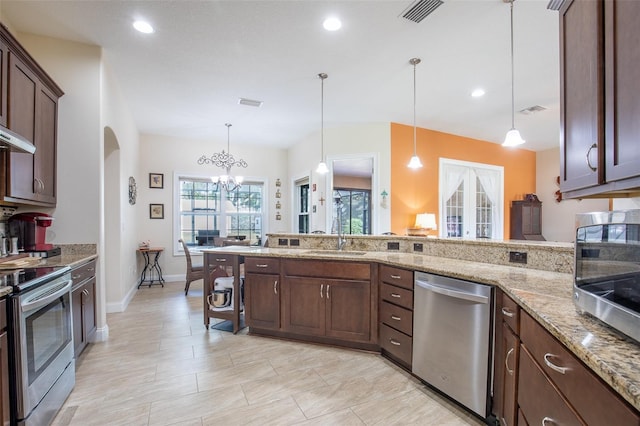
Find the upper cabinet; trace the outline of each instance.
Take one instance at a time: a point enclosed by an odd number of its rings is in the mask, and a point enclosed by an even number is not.
[[[560,139],[561,189],[566,198],[603,197],[627,196],[640,193],[640,128],[636,119],[640,114],[640,88],[636,76],[640,63],[640,28],[636,25],[640,20],[640,2],[615,0],[568,0],[560,7],[560,20],[561,132]]]
[[[0,183],[0,197],[1,201],[19,204],[27,204],[54,207],[56,203],[57,122],[58,100],[64,93],[1,24],[0,27],[0,49],[2,54],[0,58],[0,85],[2,98],[0,102],[0,112],[7,112],[0,115],[0,123],[37,146],[34,154],[11,152],[3,154],[2,163],[4,167]]]

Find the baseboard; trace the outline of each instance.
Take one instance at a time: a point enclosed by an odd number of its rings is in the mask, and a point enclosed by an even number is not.
[[[97,328],[94,337],[92,341],[94,342],[98,342],[107,341],[109,336],[109,328],[107,324],[104,325],[106,326]]]

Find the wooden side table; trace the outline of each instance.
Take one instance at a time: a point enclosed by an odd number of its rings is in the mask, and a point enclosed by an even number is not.
[[[145,264],[142,271],[138,288],[142,285],[148,283],[149,287],[153,285],[162,285],[164,288],[164,281],[160,265],[158,261],[162,252],[164,251],[164,247],[149,247],[147,248],[140,248],[136,250],[143,256]],[[153,260],[150,259],[153,254]]]

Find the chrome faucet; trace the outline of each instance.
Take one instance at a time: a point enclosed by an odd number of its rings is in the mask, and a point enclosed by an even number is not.
[[[342,203],[340,195],[337,192],[334,199],[336,205],[337,221],[337,233],[338,237],[337,242],[337,250],[340,251],[343,249],[347,241],[344,235],[342,227]]]

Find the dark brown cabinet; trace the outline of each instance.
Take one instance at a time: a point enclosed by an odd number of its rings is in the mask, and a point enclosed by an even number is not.
[[[34,154],[12,152],[4,154],[5,175],[0,192],[4,201],[13,203],[38,205],[51,207],[56,205],[57,120],[59,97],[63,95],[62,91],[10,34],[4,27],[0,25],[0,86],[2,98],[0,102],[0,122],[35,145],[36,149]]]
[[[10,423],[10,407],[9,384],[9,375],[8,348],[7,325],[6,320],[7,316],[6,307],[6,300],[0,300],[0,420],[4,426],[8,426]]]
[[[512,201],[510,217],[510,238],[517,240],[544,240],[542,233],[542,203],[538,201]]]
[[[519,323],[520,309],[518,305],[499,289],[496,295],[496,325],[494,371],[494,382],[492,412],[503,426],[513,426],[517,424],[517,394],[519,351],[520,347],[519,332]]]
[[[640,416],[637,411],[620,398],[613,390],[589,369],[537,322],[526,313],[522,311],[520,326],[521,349],[519,356],[519,374],[517,400],[521,411],[528,424],[544,424],[545,419],[553,419],[556,424],[574,424],[597,425],[603,424],[628,425],[640,425]]]
[[[280,330],[280,294],[281,290],[280,275],[280,263],[279,259],[269,258],[252,258],[246,257],[245,262],[245,317],[246,325],[252,329],[259,329]]]
[[[410,371],[412,364],[413,305],[413,272],[408,270],[384,265],[379,266],[379,283],[380,293],[379,308],[380,336],[379,340],[382,354],[388,357]]]
[[[567,0],[560,9],[561,94],[561,137],[560,141],[561,189],[566,198],[625,196],[640,192],[640,150],[637,142],[640,137],[640,131],[636,123],[640,104],[640,87],[637,83],[637,70],[640,66],[640,44],[638,40],[640,29],[637,24],[640,19],[640,3],[633,1],[609,0]]]
[[[73,283],[71,299],[71,304],[73,324],[74,351],[76,359],[94,337],[97,325],[95,308],[96,304],[96,286],[95,269],[96,261],[94,260],[74,268],[71,272]]]

